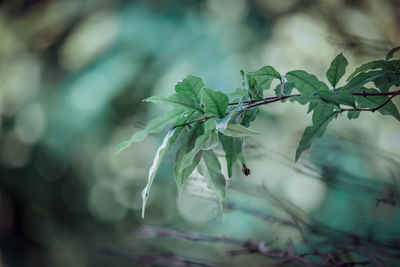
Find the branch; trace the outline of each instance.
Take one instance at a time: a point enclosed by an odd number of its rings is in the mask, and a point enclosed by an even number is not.
[[[397,91],[397,93],[392,95],[392,96],[388,98],[385,102],[378,106],[374,108],[362,108],[346,109],[341,109],[340,112],[349,111],[369,111],[374,112],[378,110],[383,107],[391,101],[391,99],[400,94],[400,91]]]
[[[387,92],[377,92],[379,93],[371,92],[358,92],[350,93],[351,95],[364,96],[364,97],[369,96],[390,96],[384,103],[374,108],[363,108],[345,109],[341,109],[340,112],[349,111],[369,111],[374,112],[386,105],[391,99],[400,94],[400,90],[395,91]],[[237,112],[240,114],[244,111],[258,106],[265,105],[283,100],[289,98],[302,96],[302,94],[292,94],[290,95],[284,95],[272,97],[267,97],[262,100],[253,100],[243,101],[242,104],[247,104],[243,109]],[[215,118],[215,116],[208,116],[197,120],[191,121],[181,125],[177,125],[176,127],[181,126],[185,126],[189,125],[193,123],[205,121],[212,118]],[[240,102],[233,102],[228,105],[238,105]],[[239,115],[236,115],[232,118],[235,118]],[[340,94],[339,91],[335,93]],[[281,91],[284,89],[281,87]]]
[[[128,252],[121,251],[115,248],[107,246],[99,246],[99,250],[103,253],[118,257],[132,263],[133,262],[139,263],[143,266],[177,266],[175,267],[188,266],[213,267],[212,266],[204,263],[202,263],[188,259],[189,258],[179,256],[172,253],[163,253],[160,255],[139,255]]]
[[[201,234],[195,233],[186,233],[172,229],[149,226],[146,226],[139,230],[138,235],[140,237],[167,237],[175,239],[184,240],[194,241],[213,242],[217,242],[235,244],[241,244],[244,242],[242,241],[226,237],[218,237]]]
[[[239,250],[227,251],[226,253],[231,256],[243,254],[260,254],[271,258],[282,259],[305,266],[317,266],[312,261],[298,254],[294,251],[293,243],[289,239],[287,249],[274,249],[269,247],[269,245],[275,242],[275,239],[268,242],[256,242],[249,240],[246,241],[238,240],[226,237],[218,237],[195,233],[184,233],[173,229],[145,226],[139,231],[138,235],[141,237],[167,237],[180,240],[184,240],[206,242],[219,242],[240,245],[243,249]]]
[[[400,204],[394,200],[389,199],[380,197],[377,197],[376,200],[376,206],[379,206],[381,202],[382,203],[388,204],[394,206],[400,206]]]

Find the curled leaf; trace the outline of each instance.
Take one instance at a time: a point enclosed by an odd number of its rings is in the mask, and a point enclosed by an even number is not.
[[[146,203],[149,196],[150,190],[152,185],[159,166],[167,148],[169,139],[174,135],[175,129],[171,130],[171,132],[170,130],[164,138],[162,143],[158,149],[154,158],[148,174],[148,180],[146,185],[142,192],[142,197],[143,201],[142,208],[142,218],[144,218]]]

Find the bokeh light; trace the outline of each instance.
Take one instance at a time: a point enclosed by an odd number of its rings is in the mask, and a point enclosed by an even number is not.
[[[152,119],[166,112],[166,108],[141,101],[152,95],[170,95],[178,81],[190,74],[202,77],[207,87],[227,92],[243,86],[239,70],[253,71],[264,65],[272,65],[282,73],[295,69],[304,69],[326,82],[325,74],[331,60],[342,51],[349,60],[348,72],[368,60],[383,58],[388,49],[400,43],[398,22],[399,4],[395,0],[382,1],[230,0],[150,1],[72,0],[2,1],[0,8],[0,266],[132,266],[132,258],[138,255],[159,255],[165,252],[204,260],[216,265],[240,266],[267,264],[257,257],[231,258],[224,254],[228,247],[177,242],[166,239],[143,240],[135,232],[145,225],[167,226],[188,231],[255,240],[279,238],[276,244],[286,246],[290,237],[296,246],[304,241],[299,233],[276,223],[267,223],[247,210],[226,209],[224,214],[199,173],[195,171],[179,199],[173,178],[174,150],[168,151],[153,184],[144,220],[141,216],[142,203],[141,193],[146,183],[148,169],[165,132],[152,135],[115,156],[114,149],[117,144],[141,129]],[[377,220],[387,232],[398,232],[391,223],[399,218],[399,212],[391,207],[376,209],[376,192],[390,195],[399,173],[400,128],[393,118],[376,114],[362,114],[359,119],[350,121],[342,116],[330,125],[325,138],[319,140],[304,155],[304,160],[294,164],[294,153],[303,129],[312,122],[306,107],[288,101],[261,108],[261,118],[251,125],[262,135],[245,139],[251,176],[243,176],[240,166],[235,168],[232,180],[260,189],[267,188],[271,193],[295,205],[317,220],[343,230],[366,231],[369,226],[357,227],[364,223],[374,227]],[[284,215],[268,197],[228,189],[227,201],[270,214]],[[226,167],[222,152],[218,151],[223,171],[226,176]],[[370,189],[368,197],[362,190],[348,191],[357,187]]]

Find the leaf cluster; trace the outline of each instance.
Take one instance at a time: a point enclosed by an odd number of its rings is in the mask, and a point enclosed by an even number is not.
[[[176,150],[174,172],[179,196],[194,169],[199,166],[198,170],[206,178],[208,187],[214,192],[221,204],[225,197],[225,190],[235,164],[243,165],[244,173],[248,174],[244,149],[244,137],[260,134],[249,127],[259,114],[259,106],[288,100],[308,106],[308,113],[312,112],[312,125],[305,129],[296,151],[295,160],[297,161],[302,153],[310,147],[313,138],[322,136],[330,122],[346,111],[348,119],[356,119],[362,111],[378,111],[385,115],[391,115],[400,121],[400,114],[391,99],[400,93],[400,91],[390,91],[391,87],[400,85],[400,60],[390,60],[399,48],[394,48],[387,55],[385,60],[372,61],[358,67],[339,88],[349,62],[341,53],[335,57],[326,73],[329,86],[314,75],[302,70],[294,70],[282,75],[271,66],[265,66],[256,71],[247,73],[240,71],[243,81],[242,86],[227,94],[223,92],[205,87],[201,78],[190,75],[175,85],[175,93],[167,97],[153,96],[143,101],[158,104],[164,104],[173,107],[169,112],[149,122],[145,129],[135,133],[127,140],[120,143],[116,148],[117,153],[128,147],[134,142],[141,142],[150,134],[160,132],[169,125],[169,130],[157,152],[148,175],[148,182],[142,194],[143,200],[143,217],[146,202],[159,165],[166,151],[176,145],[178,139],[182,140]],[[224,177],[219,160],[215,153],[215,149],[223,149],[225,156],[228,177]],[[274,79],[278,82],[274,90],[274,96],[265,97],[264,92],[270,89]]]

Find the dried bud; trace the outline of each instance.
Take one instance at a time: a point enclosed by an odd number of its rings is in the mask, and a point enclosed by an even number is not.
[[[251,171],[244,163],[242,169],[243,174],[247,176],[250,175]]]

